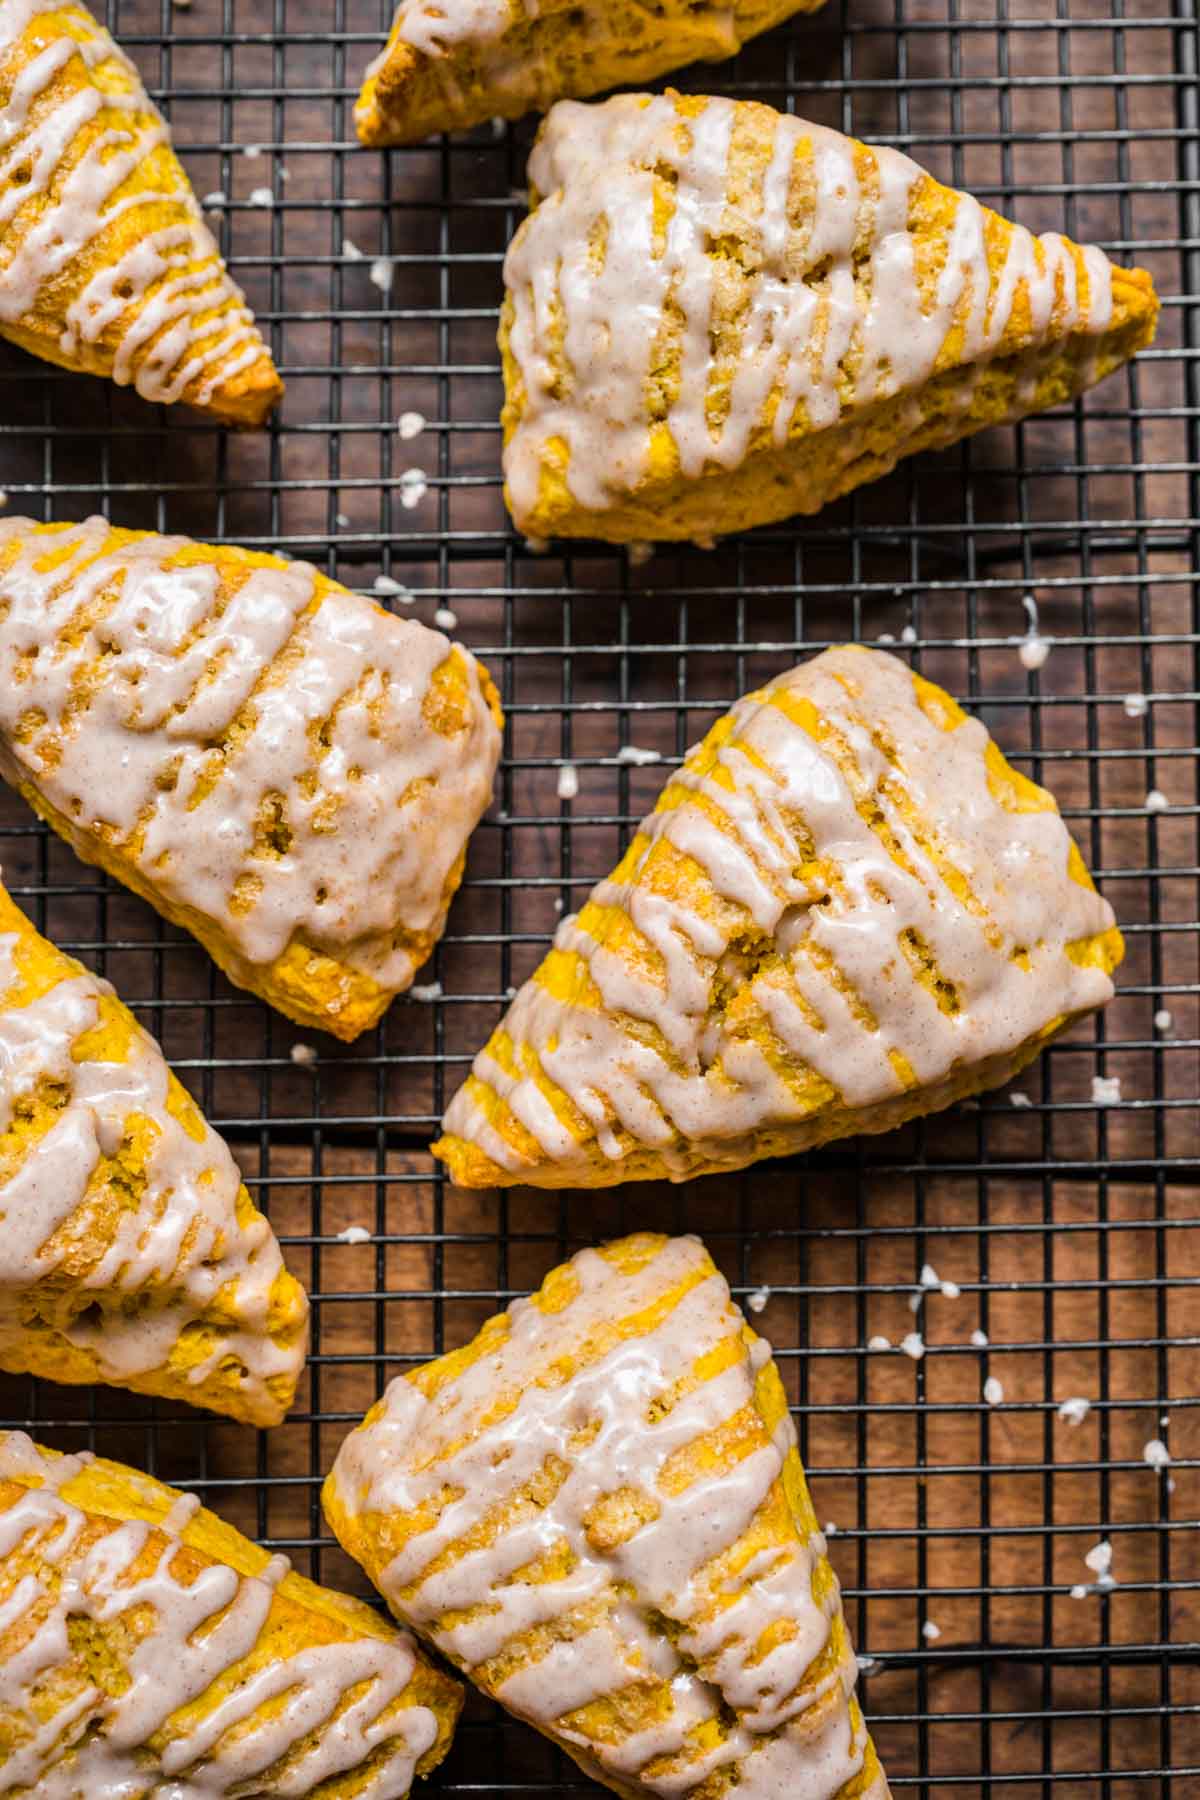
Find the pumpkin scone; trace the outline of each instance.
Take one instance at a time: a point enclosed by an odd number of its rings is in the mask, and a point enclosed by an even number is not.
[[[689,4],[683,0],[588,0],[581,6],[569,0],[545,0],[534,6],[523,0],[400,0],[386,46],[368,67],[354,113],[359,139],[370,147],[410,143],[437,132],[468,128],[496,117],[515,118],[531,110],[544,111],[563,96],[585,97],[612,88],[645,82],[687,63],[732,58],[747,40],[797,13],[817,11],[824,0],[734,0],[732,5]]]
[[[610,877],[596,886],[579,915],[563,919],[546,959],[520,990],[450,1106],[435,1151],[461,1185],[596,1186],[647,1178],[682,1179],[804,1149],[847,1134],[882,1131],[1007,1080],[1075,1018],[1108,1002],[1123,942],[1049,794],[1009,766],[985,730],[942,691],[884,652],[846,645],[825,652],[741,700],[684,760]]]
[[[292,1019],[350,1040],[377,1021],[396,994],[406,989],[437,941],[461,878],[467,841],[489,801],[501,743],[501,713],[491,681],[470,653],[414,620],[397,618],[301,562],[112,527],[97,517],[78,525],[39,526],[21,518],[0,521],[0,772],[87,862],[98,864],[198,938],[226,974]]]
[[[0,1798],[41,1795],[44,1800],[264,1800],[271,1796],[325,1800],[399,1800],[446,1755],[461,1702],[460,1686],[430,1665],[413,1641],[362,1603],[306,1580],[185,1494],[117,1462],[45,1451],[20,1432],[0,1435]]]
[[[643,1234],[579,1254],[548,1276],[539,1292],[489,1321],[469,1345],[397,1378],[343,1445],[325,1487],[324,1508],[337,1537],[373,1579],[398,1617],[428,1638],[485,1691],[564,1748],[586,1773],[624,1796],[692,1796],[694,1800],[886,1800],[888,1786],[854,1695],[856,1666],[832,1569],[807,1490],[786,1399],[768,1344],[749,1328],[700,1240]]]
[[[309,1307],[302,1287],[286,1269],[271,1225],[253,1205],[231,1154],[167,1066],[160,1049],[108,985],[39,934],[0,886],[0,1368],[73,1384],[105,1383],[201,1406],[259,1426],[279,1423],[292,1401],[305,1356]]]
[[[172,146],[166,121],[149,98],[135,68],[89,11],[73,0],[0,0],[0,333],[28,351],[66,368],[130,384],[148,401],[189,403],[224,423],[260,426],[284,389],[242,293],[231,279]]]
[[[591,107],[563,101],[549,113],[530,158],[531,210],[507,252],[500,342],[503,360],[506,497],[518,529],[534,538],[586,536],[618,542],[690,538],[698,540],[807,512],[890,470],[900,458],[1057,405],[1110,373],[1152,340],[1159,306],[1148,273],[1115,267],[1101,251],[1046,232],[1039,238],[935,180],[907,157],[749,102],[671,94],[622,96]]]

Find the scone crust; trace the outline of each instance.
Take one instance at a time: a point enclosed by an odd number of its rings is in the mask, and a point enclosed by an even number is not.
[[[1020,774],[948,695],[884,652],[846,645],[811,659],[740,702],[685,759],[614,872],[557,931],[554,947],[515,999],[448,1110],[435,1150],[459,1185],[603,1186],[636,1179],[684,1180],[857,1133],[880,1132],[1009,1079],[1075,1018],[1107,1002],[1123,947],[1108,904],[1098,895],[1050,795]]]
[[[28,150],[28,197],[0,228],[0,332],[25,349],[60,366],[133,385],[148,400],[186,403],[227,424],[260,427],[284,388],[240,290],[230,277],[170,142],[167,125],[145,91],[137,71],[91,14],[74,0],[31,0],[0,15],[0,106],[12,131],[4,147],[9,169],[20,173],[21,150]],[[69,115],[76,128],[58,143],[59,121]],[[38,247],[41,237],[59,243],[58,251]]]
[[[803,1793],[817,1800],[886,1800],[887,1784],[853,1693],[856,1668],[834,1576],[805,1482],[782,1384],[767,1346],[747,1325],[700,1241],[641,1234],[577,1255],[549,1275],[537,1293],[487,1322],[471,1343],[399,1378],[343,1446],[323,1492],[334,1533],[383,1591],[396,1615],[427,1636],[485,1691],[561,1745],[591,1777],[626,1796],[684,1795],[703,1800],[739,1793]]]
[[[321,1800],[407,1794],[414,1773],[427,1774],[448,1750],[463,1696],[457,1683],[430,1665],[412,1639],[360,1602],[308,1581],[187,1495],[127,1466],[96,1457],[63,1456],[35,1445],[21,1433],[0,1433],[0,1662],[32,1664],[31,1645],[45,1646],[26,1690],[8,1685],[0,1707],[0,1792],[39,1792],[38,1779],[79,1782],[81,1791],[111,1793],[118,1774],[131,1800],[140,1800],[200,1764],[203,1792],[273,1795],[319,1793]],[[207,1660],[192,1628],[215,1625]],[[62,1731],[34,1737],[29,1727],[61,1718]]]
[[[16,604],[0,622],[0,660],[13,675],[7,703],[0,699],[0,771],[84,860],[101,866],[199,939],[228,977],[295,1021],[350,1040],[374,1024],[431,953],[461,878],[467,840],[488,802],[500,748],[502,716],[487,670],[441,635],[352,594],[308,565],[257,553],[114,529],[101,520],[48,528],[17,519],[0,521],[0,598],[27,597],[19,628]],[[64,706],[60,669],[66,661],[85,705]],[[24,640],[31,630],[41,645],[31,664]]]
[[[499,338],[503,364],[506,496],[518,529],[534,538],[591,537],[617,542],[710,538],[818,509],[917,451],[943,447],[980,428],[1050,409],[1103,378],[1152,341],[1159,307],[1150,276],[1049,232],[1038,238],[933,178],[896,150],[874,148],[749,101],[628,94],[593,107],[560,103],[544,122],[530,162],[532,210],[509,249]]]

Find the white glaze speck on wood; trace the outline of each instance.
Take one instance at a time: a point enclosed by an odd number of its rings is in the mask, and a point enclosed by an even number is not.
[[[68,0],[0,0],[0,330],[49,359],[107,375],[155,402],[186,401],[257,424],[282,390],[251,313],[228,272],[170,145],[166,123],[148,97],[134,66],[85,8]]]
[[[406,989],[442,927],[467,838],[488,802],[501,739],[478,664],[441,634],[340,589],[302,561],[285,564],[151,534],[113,534],[103,519],[47,530],[7,518],[0,529],[0,772],[52,815],[85,859],[123,864],[113,870],[201,937],[234,979],[276,998],[262,972],[298,945],[327,956],[389,994]],[[441,705],[439,685],[450,675],[462,692],[454,707]]]
[[[1108,970],[1119,955],[1111,909],[1092,889],[1051,797],[1012,773],[979,724],[887,653],[847,646],[826,652],[741,701],[674,776],[616,872],[595,888],[580,915],[563,918],[549,956],[521,990],[448,1109],[436,1151],[466,1185],[598,1183],[662,1175],[677,1179],[865,1129],[877,1130],[1004,1080],[1069,1018],[1104,1004],[1114,991]]]
[[[439,1718],[407,1693],[419,1660],[409,1637],[377,1626],[367,1611],[292,1577],[286,1557],[267,1556],[199,1510],[194,1500],[117,1464],[42,1452],[22,1433],[0,1434],[0,1794],[36,1794],[40,1800],[191,1800],[224,1800],[235,1795],[302,1797],[353,1773],[355,1800],[403,1800],[419,1761],[439,1739]],[[220,1560],[219,1544],[240,1566]]]
[[[505,453],[506,492],[518,530],[634,539],[619,509],[629,498],[738,469],[753,450],[784,451],[792,438],[826,435],[821,468],[798,475],[796,489],[763,517],[815,510],[833,495],[891,466],[925,422],[917,398],[940,376],[936,442],[1034,407],[1042,352],[1077,339],[1074,387],[1098,378],[1092,356],[1114,319],[1113,267],[1100,250],[1002,222],[969,195],[937,187],[914,161],[890,148],[870,148],[825,127],[722,98],[694,99],[622,95],[597,106],[563,100],[551,110],[530,158],[533,209],[506,254],[509,437]],[[1000,354],[1025,358],[1020,379],[988,416],[968,419],[982,374]],[[883,429],[891,445],[838,430],[907,395],[913,399]],[[644,535],[695,537],[695,518],[674,518],[669,498]],[[918,212],[927,189],[949,216],[927,224]],[[788,476],[776,469],[762,485],[762,505]],[[566,482],[567,498],[543,492],[554,471]]]
[[[722,1771],[750,1800],[831,1800],[856,1778],[875,1800],[888,1792],[853,1696],[855,1661],[796,1452],[795,1434],[767,1344],[750,1331],[699,1240],[644,1237],[577,1254],[532,1300],[517,1302],[448,1367],[436,1363],[393,1382],[382,1402],[342,1447],[326,1488],[326,1512],[347,1549],[359,1558],[395,1610],[507,1707],[561,1743],[587,1772],[628,1794],[685,1795]]]
[[[301,1288],[286,1271],[269,1221],[252,1207],[231,1153],[176,1084],[158,1046],[116,999],[110,987],[41,940],[0,890],[0,905],[17,928],[0,932],[0,1333],[0,1367],[173,1395],[261,1425],[278,1423],[290,1404],[305,1356],[307,1306]]]

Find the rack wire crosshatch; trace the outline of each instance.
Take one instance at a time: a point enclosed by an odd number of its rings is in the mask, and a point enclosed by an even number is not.
[[[11,794],[0,798],[5,879],[42,928],[118,984],[231,1143],[315,1300],[311,1366],[293,1417],[269,1436],[125,1395],[0,1377],[0,1413],[62,1447],[93,1446],[199,1489],[229,1517],[321,1578],[363,1590],[321,1521],[318,1486],[346,1429],[404,1364],[453,1345],[579,1243],[638,1226],[701,1231],[740,1292],[767,1290],[758,1323],[777,1347],[865,1670],[865,1702],[896,1791],[951,1797],[1200,1795],[1200,1411],[1194,1290],[1200,1285],[1197,962],[1200,447],[1200,51],[1193,0],[837,0],[678,85],[754,97],[890,144],[1037,229],[1060,228],[1150,268],[1166,301],[1157,346],[1078,405],[911,464],[811,520],[636,565],[595,545],[538,556],[512,534],[500,499],[496,319],[503,248],[520,218],[529,122],[381,155],[353,145],[352,96],[388,22],[389,0],[109,0],[107,20],[163,102],[194,183],[272,341],[289,393],[269,431],[240,437],[0,348],[0,477],[11,511],[69,519],[99,508],[117,522],[301,553],[368,592],[380,575],[413,591],[420,617],[448,607],[501,684],[509,725],[496,803],[473,843],[465,886],[421,989],[360,1043],[294,1061],[296,1030],[223,982],[197,947],[46,834]],[[737,693],[825,643],[849,636],[888,642],[978,711],[1018,765],[1053,786],[1128,938],[1118,1000],[1006,1091],[896,1133],[675,1190],[640,1185],[597,1195],[461,1194],[442,1183],[426,1148],[445,1099],[562,914],[612,864],[664,774],[621,747],[677,757]],[[554,1794],[588,1787],[549,1747],[477,1699],[432,1791]],[[1028,595],[1053,649],[1040,671],[1019,661]],[[1097,1586],[1085,1553],[1110,1541],[1115,1586]],[[868,1347],[920,1330],[923,1359]],[[914,1305],[925,1264],[951,1286]],[[578,798],[557,797],[563,765],[578,770]],[[1080,1424],[1058,1413],[1068,1397],[1092,1402]],[[1164,1471],[1144,1460],[1155,1438],[1171,1451]],[[402,411],[426,421],[411,438],[396,430]]]

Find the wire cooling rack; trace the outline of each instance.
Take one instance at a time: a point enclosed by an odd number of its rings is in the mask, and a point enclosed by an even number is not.
[[[223,982],[197,947],[47,836],[11,795],[0,801],[5,878],[42,928],[116,981],[230,1141],[315,1300],[313,1354],[293,1418],[268,1436],[117,1393],[0,1380],[0,1412],[62,1446],[92,1445],[200,1489],[231,1518],[323,1579],[362,1588],[322,1525],[317,1489],[345,1430],[404,1364],[454,1344],[577,1244],[637,1226],[700,1230],[742,1294],[767,1289],[758,1324],[775,1342],[866,1670],[865,1698],[894,1787],[940,1797],[1200,1795],[1197,994],[1197,260],[1200,253],[1197,32],[1192,0],[835,0],[680,85],[752,96],[893,145],[1037,229],[1061,228],[1150,267],[1166,300],[1157,347],[1078,406],[910,464],[812,520],[635,566],[603,546],[535,556],[510,531],[500,496],[496,322],[504,246],[520,218],[527,124],[381,155],[353,145],[351,100],[387,24],[388,0],[110,0],[107,20],[145,72],[286,375],[289,396],[269,431],[240,438],[0,347],[0,476],[11,510],[70,520],[98,507],[120,523],[286,550],[369,592],[380,574],[413,591],[417,615],[448,607],[501,683],[509,724],[496,804],[473,842],[465,885],[419,998],[398,1002],[378,1033],[296,1064],[296,1030]],[[1022,768],[1051,785],[1126,931],[1120,996],[1007,1090],[894,1134],[674,1190],[464,1196],[443,1184],[425,1148],[446,1097],[566,909],[614,862],[668,766],[737,693],[823,644],[849,636],[887,642],[974,707]],[[551,1795],[588,1788],[545,1744],[476,1698],[436,1790]],[[1054,647],[1039,672],[1018,659],[1029,596]],[[869,1347],[919,1330],[924,1359]],[[1084,1559],[1102,1539],[1112,1544],[1110,1587]],[[563,764],[578,770],[578,799],[557,798]],[[1067,1398],[1091,1401],[1081,1424],[1058,1416]],[[657,768],[619,756],[628,745],[661,755]],[[910,1311],[927,1264],[940,1284]],[[1144,1459],[1156,1439],[1172,1456],[1161,1472]]]

